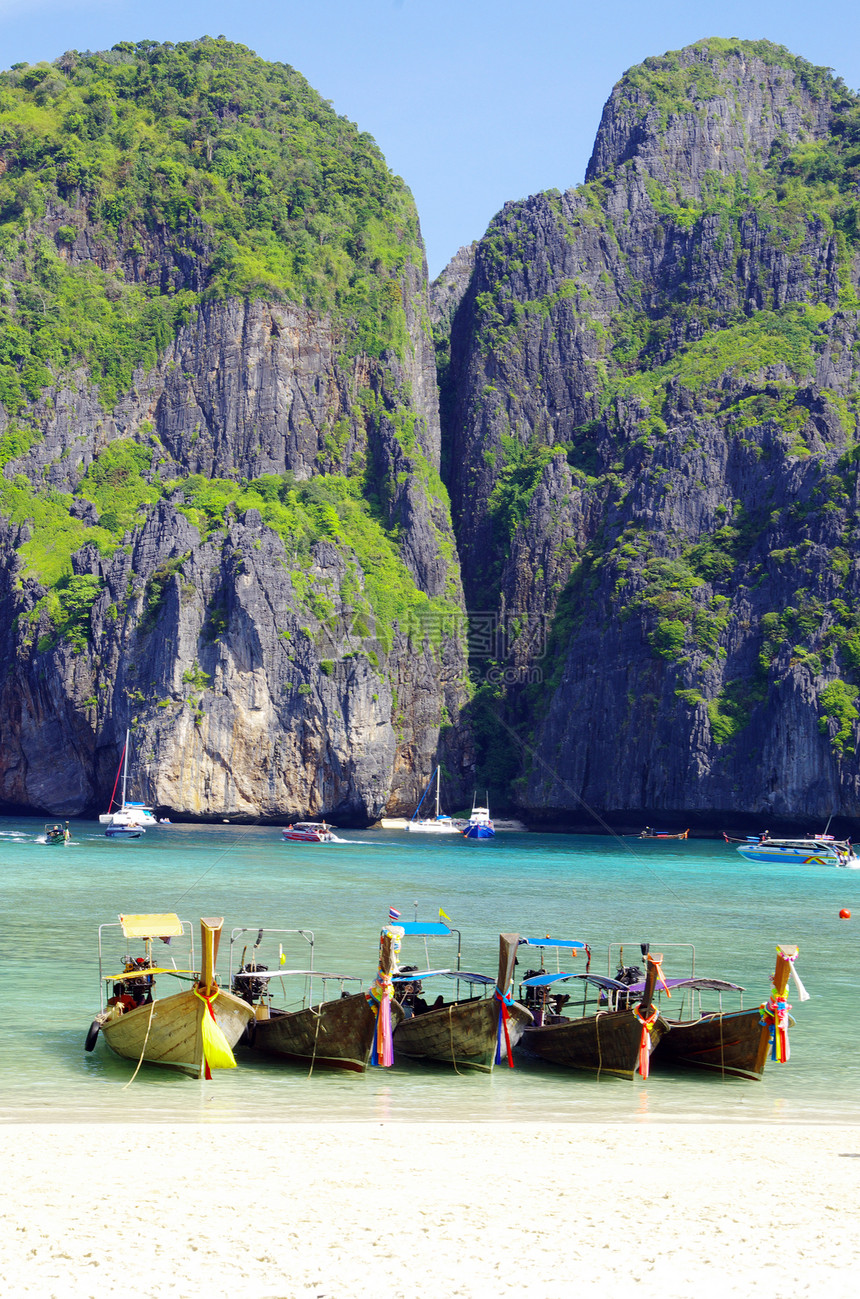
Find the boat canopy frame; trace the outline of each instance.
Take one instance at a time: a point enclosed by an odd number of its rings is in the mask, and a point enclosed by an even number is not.
[[[230,934],[229,987],[233,990],[234,980],[249,979],[261,980],[271,989],[272,979],[301,978],[305,980],[301,1009],[305,1009],[321,1000],[313,996],[314,980],[320,980],[323,988],[322,1001],[335,999],[325,996],[327,983],[337,983],[343,993],[347,983],[357,984],[357,992],[363,991],[365,981],[358,976],[318,970],[314,966],[315,935],[313,930],[305,928],[271,928],[255,925],[235,927]],[[278,965],[275,969],[234,971],[234,943],[246,933],[257,933],[257,941],[252,950],[252,955],[262,943],[264,935],[286,935],[297,936],[306,943],[309,950],[309,960],[307,965],[295,968]],[[278,962],[283,952],[283,943],[279,942]],[[271,990],[266,995],[270,1003],[274,994]],[[286,987],[282,982],[281,990],[286,998]],[[240,966],[246,964],[241,960]]]
[[[120,916],[116,922],[104,922],[98,928],[99,995],[101,1013],[107,1009],[107,991],[110,983],[132,978],[158,974],[168,974],[174,977],[193,979],[197,977],[197,967],[194,951],[194,928],[191,920],[182,920],[173,913]],[[189,957],[186,968],[180,969],[172,957],[172,968],[161,966],[142,967],[137,977],[131,972],[116,974],[105,973],[104,967],[106,959],[105,945],[107,938],[103,931],[120,930],[125,942],[125,953],[117,956],[111,955],[111,964],[131,959],[130,942],[143,941],[147,957],[151,960],[153,940],[157,938],[187,938],[189,942]],[[148,935],[140,931],[148,928],[152,931]],[[165,928],[159,930],[159,924],[163,924]],[[146,921],[153,922],[147,926]]]
[[[403,931],[404,937],[417,937],[425,939],[424,944],[425,959],[429,968],[430,964],[427,938],[444,938],[456,936],[457,940],[456,967],[457,972],[461,967],[461,958],[462,938],[461,931],[440,920],[436,921],[420,921],[416,919],[412,921],[395,920],[389,922],[389,927],[399,928]]]

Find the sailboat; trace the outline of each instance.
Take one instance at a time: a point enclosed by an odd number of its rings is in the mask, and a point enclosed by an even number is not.
[[[138,838],[144,833],[146,827],[157,825],[157,820],[152,809],[141,803],[127,802],[128,758],[130,732],[127,728],[123,751],[109,806],[108,812],[99,816],[100,823],[106,826],[105,835],[112,838]],[[121,773],[122,775],[122,802],[116,811],[111,811],[115,802],[115,795]]]
[[[440,812],[440,768],[438,764],[425,790],[412,818],[407,825],[407,829],[411,832],[443,834],[458,834],[461,830],[461,824]],[[420,809],[432,785],[435,779],[435,816],[428,818],[419,818]]]

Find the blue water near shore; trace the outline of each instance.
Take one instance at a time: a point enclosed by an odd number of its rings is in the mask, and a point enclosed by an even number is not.
[[[108,841],[95,823],[72,822],[73,843],[61,849],[39,842],[43,821],[0,818],[0,988],[0,1120],[93,1122],[162,1121],[198,1122],[360,1120],[536,1121],[544,1125],[580,1121],[857,1121],[860,1090],[860,1055],[856,1045],[860,872],[824,867],[750,865],[724,842],[614,840],[606,837],[508,833],[484,843],[380,831],[341,831],[342,842],[323,846],[281,843],[277,828],[173,825],[150,831],[138,842]],[[729,979],[746,987],[745,1006],[767,998],[777,943],[799,945],[798,970],[812,998],[801,1005],[792,984],[789,996],[796,1020],[788,1065],[769,1064],[760,1083],[709,1075],[653,1073],[647,1081],[592,1077],[527,1063],[486,1076],[404,1064],[362,1075],[315,1074],[237,1053],[240,1066],[204,1083],[145,1066],[125,1091],[134,1068],[99,1043],[91,1054],[83,1052],[87,1029],[98,1007],[97,929],[121,913],[175,911],[196,925],[200,915],[224,915],[226,933],[238,925],[313,929],[317,967],[358,974],[369,984],[375,971],[378,933],[392,905],[412,919],[416,902],[420,919],[436,918],[440,906],[462,933],[463,967],[495,974],[499,932],[579,938],[593,947],[593,971],[605,972],[609,943],[624,942],[626,963],[638,962],[640,940],[666,953],[665,974],[687,974],[688,955],[668,945],[694,943],[697,973]],[[439,945],[429,951],[431,963],[449,964],[452,949]],[[424,951],[406,949],[403,959],[424,960]],[[840,907],[853,910],[854,920],[839,920]]]

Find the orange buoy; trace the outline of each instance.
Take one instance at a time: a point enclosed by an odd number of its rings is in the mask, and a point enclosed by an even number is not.
[[[841,908],[839,912],[839,918],[844,919],[851,919],[851,911],[845,908]]]

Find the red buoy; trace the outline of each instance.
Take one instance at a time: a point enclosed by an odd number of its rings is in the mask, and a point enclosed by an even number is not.
[[[851,918],[851,911],[847,909],[843,908],[839,910],[839,918],[847,920]]]

